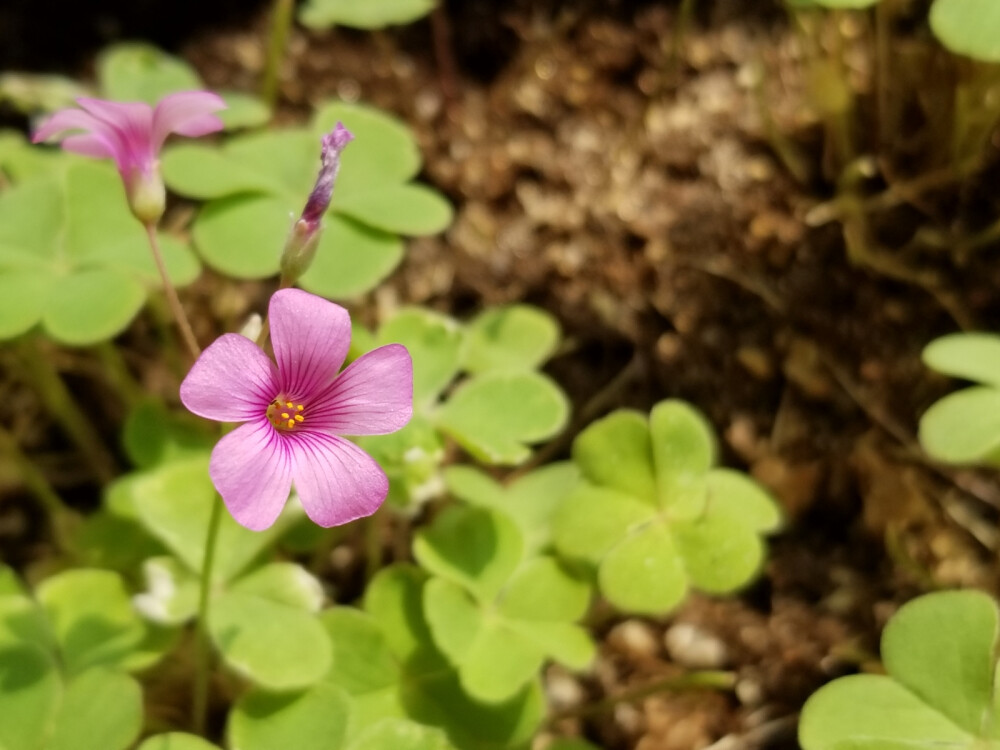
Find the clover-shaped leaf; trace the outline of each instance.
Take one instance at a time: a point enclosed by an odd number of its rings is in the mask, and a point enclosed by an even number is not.
[[[185,144],[168,150],[164,156],[164,172],[168,185],[177,192],[210,201],[194,220],[193,233],[196,246],[209,265],[237,278],[262,278],[277,273],[284,240],[312,185],[318,168],[319,136],[340,120],[355,133],[355,139],[344,152],[337,185],[314,262],[301,280],[303,288],[332,298],[353,297],[368,291],[395,267],[403,255],[399,234],[434,234],[447,226],[451,219],[451,207],[437,194],[410,181],[419,170],[420,157],[411,133],[403,124],[370,107],[333,103],[317,112],[313,129],[295,129],[253,134],[233,139],[219,149],[202,144]]]
[[[400,719],[386,719],[371,727],[349,745],[348,750],[454,750],[444,733],[439,730]]]
[[[559,325],[555,318],[543,310],[527,305],[511,305],[511,306],[487,309],[468,323],[462,359],[463,369],[471,373],[514,370],[532,370],[537,368],[553,354],[559,341],[560,333]]]
[[[37,586],[36,595],[54,634],[65,670],[71,676],[94,666],[127,667],[129,658],[138,650],[146,636],[146,627],[133,609],[121,576],[111,571],[80,569],[72,569],[47,579]]]
[[[414,307],[400,310],[379,328],[374,344],[402,343],[410,351],[413,361],[414,383],[414,403],[419,407],[425,407],[433,403],[458,373],[463,335],[462,327],[453,319],[422,308]]]
[[[207,471],[209,455],[200,453],[159,465],[150,470],[135,473],[118,482],[117,507],[119,513],[132,513],[150,533],[167,547],[195,574],[200,573],[212,504],[219,501]],[[265,532],[253,532],[237,524],[228,513],[223,513],[217,538],[213,579],[220,584],[233,579],[278,538],[302,514],[295,504],[290,504],[277,523]]]
[[[77,569],[54,576],[39,586],[37,603],[21,591],[5,586],[0,595],[0,717],[0,748],[34,750],[124,750],[138,735],[142,722],[141,687],[119,668],[137,668],[149,662],[135,658],[147,635],[141,621],[130,611],[118,575],[107,571]],[[0,576],[10,583],[9,572],[0,568]]]
[[[106,47],[97,58],[97,73],[100,92],[104,98],[125,101],[141,101],[154,106],[166,94],[207,88],[196,70],[186,62],[146,43],[124,42]],[[271,115],[266,105],[257,98],[237,92],[219,91],[228,106],[219,115],[227,129],[258,126],[266,123]]]
[[[781,520],[776,504],[761,487],[744,475],[728,469],[711,468],[714,461],[714,440],[705,418],[686,403],[668,400],[655,405],[647,421],[640,413],[622,410],[592,424],[574,441],[573,458],[584,478],[561,503],[552,520],[555,547],[564,555],[589,562],[597,567],[599,588],[612,604],[629,612],[662,613],[680,604],[690,585],[712,593],[727,593],[749,582],[758,571],[766,553],[760,535],[776,528]]]
[[[394,565],[379,572],[366,589],[363,613],[355,617],[339,617],[328,622],[336,654],[351,650],[353,639],[359,639],[374,664],[379,665],[383,692],[392,692],[388,665],[394,664],[397,671],[395,695],[390,704],[400,706],[411,720],[443,728],[454,745],[465,750],[495,750],[499,748],[520,747],[530,739],[543,717],[544,697],[536,678],[506,701],[485,704],[473,699],[462,687],[458,673],[437,649],[423,613],[427,575],[412,565]],[[381,720],[392,715],[383,694],[382,712],[373,709],[377,693],[350,690],[361,707],[359,713]],[[337,682],[346,686],[366,684],[360,660],[353,660],[354,667],[336,677]],[[338,671],[335,658],[331,678]]]
[[[518,526],[501,512],[480,508],[450,508],[419,533],[414,543],[414,554],[422,566],[436,576],[427,583],[423,597],[424,611],[435,644],[457,669],[462,687],[478,700],[494,702],[509,700],[535,676],[547,657],[553,658],[573,668],[584,668],[594,654],[587,633],[573,622],[583,615],[589,601],[589,586],[567,574],[554,559],[543,557],[524,559],[523,544]]]
[[[967,56],[983,62],[1000,62],[1000,6],[990,0],[935,0],[930,11],[930,23],[933,33],[942,44],[954,53]]]
[[[888,675],[856,675],[837,679],[812,695],[803,710],[798,736],[804,750],[864,750],[954,748],[994,748],[1000,746],[1000,732],[996,701],[998,613],[996,603],[987,595],[972,591],[930,593],[903,606],[890,621],[882,636],[882,655]]]
[[[378,0],[380,2],[360,3],[349,0],[310,0],[303,7],[298,19],[307,27],[323,29],[336,25],[362,29],[379,29],[389,25],[408,24],[426,15],[435,7],[437,0]]]
[[[277,693],[254,690],[243,696],[234,707],[229,717],[228,734],[234,746],[246,750],[272,750],[283,747],[299,750],[329,750],[342,747],[348,720],[349,703],[343,691],[332,685],[321,682],[303,693]]]
[[[436,425],[477,458],[491,464],[517,465],[531,456],[529,444],[544,440],[559,432],[565,425],[569,415],[569,405],[566,396],[551,379],[537,372],[487,373],[468,380],[458,387],[436,415]]]
[[[1000,463],[1000,370],[1000,336],[984,333],[961,333],[943,337],[930,343],[923,352],[924,363],[933,369],[947,375],[982,383],[948,395],[932,405],[921,418],[919,432],[920,441],[930,455],[940,460],[952,463]]]
[[[57,174],[73,163],[83,159],[67,152],[38,148],[29,142],[22,132],[11,130],[0,130],[0,171],[12,182],[17,183],[32,177]]]
[[[520,528],[527,552],[532,553],[540,552],[551,543],[551,518],[556,508],[579,481],[580,471],[574,463],[567,461],[550,464],[524,475],[505,487],[477,468],[463,465],[454,465],[445,469],[444,478],[450,492],[456,497],[472,505],[497,509],[508,515]]]
[[[0,194],[0,338],[14,338],[38,324],[53,338],[67,344],[93,344],[119,334],[131,321],[145,301],[148,288],[160,282],[142,226],[129,214],[118,175],[109,164],[75,161],[60,174],[30,179]],[[167,270],[175,284],[189,283],[198,275],[199,266],[187,247],[164,234],[160,239]]]
[[[222,750],[217,746],[198,736],[181,732],[170,732],[163,734],[155,735],[148,738],[139,746],[137,750]]]

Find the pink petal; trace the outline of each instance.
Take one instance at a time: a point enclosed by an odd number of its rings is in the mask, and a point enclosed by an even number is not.
[[[306,400],[324,387],[335,377],[347,354],[351,335],[349,315],[345,309],[322,298],[297,289],[283,289],[274,293],[270,301],[269,312],[272,341],[283,391],[289,398]]]
[[[222,438],[213,450],[209,467],[210,477],[234,519],[247,528],[257,531],[270,527],[281,513],[290,492],[292,477],[292,456],[289,450],[289,442],[280,435],[265,418],[243,425]]]
[[[224,101],[216,94],[206,91],[186,91],[167,95],[158,103],[153,114],[152,129],[152,138],[156,151],[160,148],[168,136],[173,133],[191,137],[195,137],[222,130],[223,122],[212,113],[227,107]]]
[[[44,141],[55,135],[71,130],[107,133],[109,129],[105,123],[92,115],[79,109],[64,109],[57,112],[43,122],[35,131],[32,138],[32,142],[37,143]]]
[[[360,448],[345,439],[321,432],[303,431],[295,434],[288,442],[294,461],[294,482],[307,516],[320,526],[328,527],[340,525],[375,512],[383,502],[388,492],[388,479],[378,463]]]
[[[337,434],[356,435],[378,435],[393,432],[405,426],[412,416],[413,388],[413,369],[411,356],[404,345],[390,344],[376,349],[360,357],[341,373],[336,379],[311,405],[308,418],[310,428],[327,429]]]
[[[252,342],[241,335],[230,333],[220,337],[203,352],[181,384],[180,395],[182,403],[194,414],[218,421],[245,421],[264,416],[271,401],[278,393],[277,369],[267,356]]]
[[[115,149],[107,140],[96,134],[81,134],[64,137],[61,145],[64,150],[90,157],[117,159],[117,153]]]
[[[119,155],[118,162],[119,169],[124,171],[131,167],[149,168],[155,160],[158,149],[152,142],[153,111],[149,105],[138,102],[117,102],[86,98],[78,98],[77,103],[85,110],[103,123],[117,135]]]

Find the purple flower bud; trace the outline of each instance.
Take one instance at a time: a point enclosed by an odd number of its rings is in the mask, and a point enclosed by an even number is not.
[[[288,285],[294,283],[308,268],[314,258],[322,227],[322,219],[330,205],[334,186],[339,169],[341,151],[355,138],[342,123],[338,122],[334,129],[322,138],[321,168],[300,219],[294,225],[285,244],[281,260],[281,270],[283,282]]]

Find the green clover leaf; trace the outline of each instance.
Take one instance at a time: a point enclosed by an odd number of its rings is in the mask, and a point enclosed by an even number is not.
[[[145,302],[148,290],[160,283],[143,228],[128,211],[119,177],[110,164],[73,160],[60,172],[30,179],[0,194],[0,339],[14,338],[39,324],[47,334],[61,343],[80,345],[95,343],[116,336],[130,323]],[[197,262],[186,246],[164,234],[159,237],[168,272],[176,285],[191,283],[200,271]]]
[[[195,69],[183,60],[173,56],[149,44],[136,42],[123,42],[106,47],[98,56],[97,65],[98,88],[102,97],[122,101],[140,101],[154,106],[165,95],[181,91],[199,90],[207,88]],[[228,108],[218,114],[226,129],[250,128],[266,124],[271,114],[267,106],[255,97],[234,91],[219,91]]]
[[[584,478],[564,499],[552,519],[555,548],[566,557],[586,561],[596,567],[600,590],[612,604],[631,613],[664,613],[678,605],[692,586],[711,593],[726,593],[745,585],[757,574],[766,552],[760,534],[775,530],[781,520],[776,504],[761,487],[740,472],[712,467],[715,459],[714,438],[706,419],[686,403],[666,400],[656,405],[647,419],[637,412],[620,410],[592,424],[579,435],[573,445],[573,458]]]
[[[458,507],[445,510],[430,526],[420,530],[414,543],[414,554],[421,566],[435,576],[425,585],[423,607],[435,645],[457,669],[462,687],[476,699],[492,703],[508,700],[533,679],[547,658],[552,658],[574,669],[583,668],[592,660],[594,647],[585,630],[573,623],[585,613],[590,597],[589,586],[569,575],[552,557],[525,557],[523,541],[517,524],[500,512],[484,508]]]
[[[298,18],[306,27],[321,29],[337,25],[361,29],[379,29],[389,25],[399,25],[411,23],[428,14],[436,6],[436,0],[378,0],[380,2],[360,3],[349,0],[310,0],[303,7]]]
[[[349,738],[382,732],[371,727],[384,726],[403,716],[418,723],[442,728],[454,746],[463,750],[493,750],[522,746],[530,740],[544,715],[544,696],[536,678],[505,701],[485,704],[472,698],[463,688],[457,671],[438,650],[424,616],[423,604],[428,576],[412,565],[394,565],[380,571],[366,588],[363,611],[342,607],[325,612],[323,616],[334,648],[333,666],[327,679],[345,689],[351,696],[353,717]],[[423,741],[437,744],[441,741],[423,733]]]
[[[933,404],[921,418],[919,429],[920,442],[928,453],[935,458],[950,463],[974,463],[995,464],[1000,462],[1000,336],[986,333],[960,333],[946,336],[931,342],[923,351],[923,360],[927,366],[943,374],[972,381],[980,384],[952,393]]]
[[[854,675],[838,679],[818,690],[803,707],[798,738],[804,750],[926,750],[938,748],[997,750],[1000,746],[1000,725],[996,700],[998,612],[996,603],[984,594],[972,591],[954,591],[924,595],[903,606],[889,622],[882,636],[882,653],[887,675]]]
[[[983,62],[1000,62],[1000,6],[990,0],[935,0],[931,8],[929,20],[933,33],[942,44],[955,54],[964,55]]]

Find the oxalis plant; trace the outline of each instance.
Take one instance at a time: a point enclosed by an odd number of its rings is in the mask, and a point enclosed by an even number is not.
[[[23,572],[0,566],[0,750],[275,750],[492,750],[530,747],[548,720],[543,676],[550,663],[584,674],[594,666],[594,612],[665,614],[681,605],[690,589],[726,595],[749,583],[763,566],[766,536],[780,525],[776,504],[764,490],[742,473],[716,466],[714,431],[696,408],[676,400],[662,401],[648,413],[616,410],[579,433],[568,460],[528,468],[535,447],[567,428],[570,400],[541,367],[560,352],[560,325],[545,311],[519,304],[484,309],[465,322],[415,306],[394,310],[370,330],[352,320],[347,309],[327,299],[370,290],[398,259],[399,233],[432,232],[447,224],[451,211],[436,193],[414,182],[420,157],[402,125],[362,105],[323,105],[308,128],[247,133],[219,144],[164,144],[170,134],[193,138],[221,131],[223,99],[193,90],[167,93],[155,102],[83,98],[41,122],[32,140],[61,142],[61,153],[12,138],[0,141],[0,166],[9,178],[0,193],[0,300],[0,325],[63,427],[100,472],[101,508],[82,517],[3,433],[49,523],[53,559]],[[55,345],[90,345],[117,374],[127,413],[120,430],[126,472],[100,450],[100,438],[57,375],[38,364]],[[198,256],[224,276],[278,279],[262,317],[201,347],[206,325],[193,325],[178,288],[199,277]],[[176,397],[162,400],[136,382],[107,339],[125,329],[148,301],[164,353],[176,371]],[[332,547],[364,547],[361,595],[352,603],[326,577]],[[162,228],[167,185],[197,201],[190,233],[197,252]],[[110,70],[160,71],[164,59],[127,47],[101,63]],[[558,750],[588,750],[588,743],[568,738],[551,745]]]

